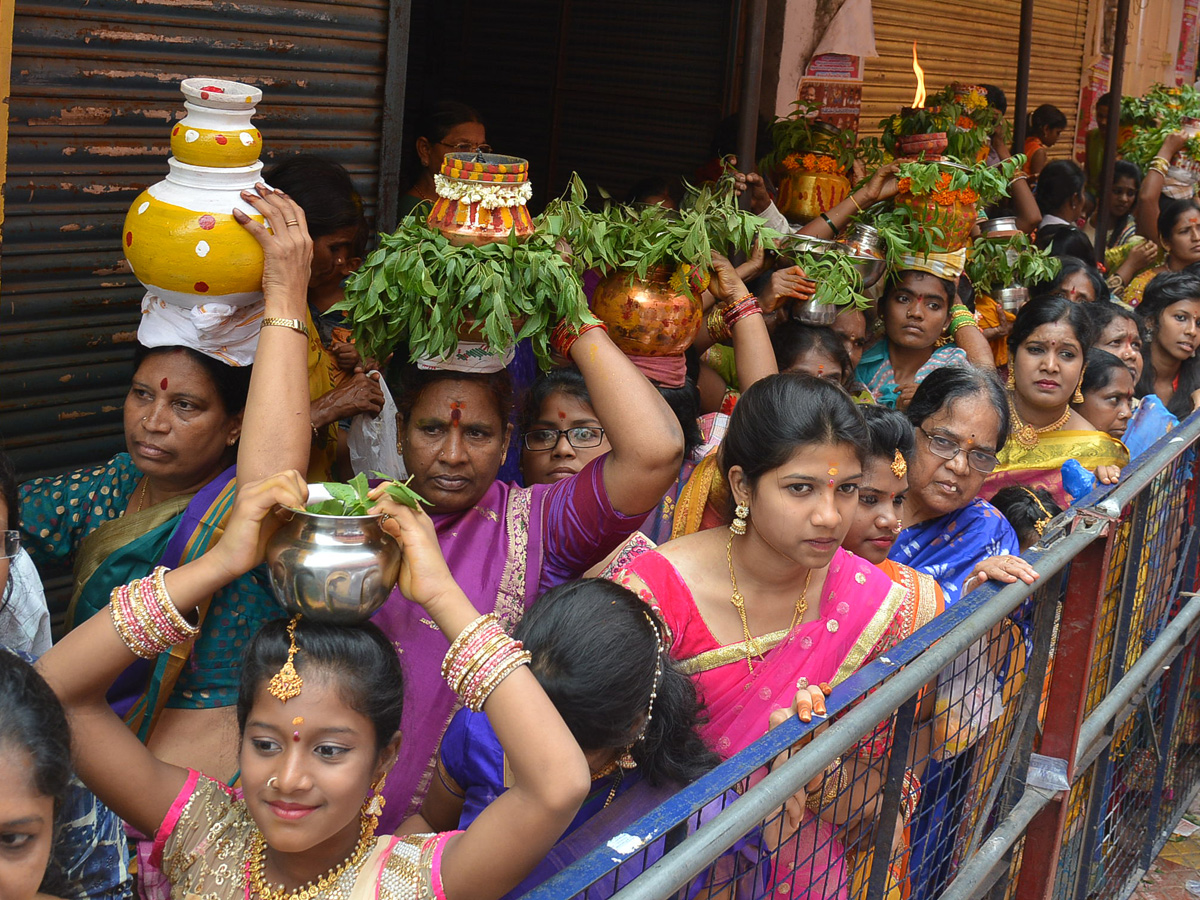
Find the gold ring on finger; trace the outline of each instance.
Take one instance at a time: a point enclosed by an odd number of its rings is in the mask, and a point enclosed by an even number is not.
[[[289,227],[298,226],[298,220],[295,219],[285,220],[285,224]]]

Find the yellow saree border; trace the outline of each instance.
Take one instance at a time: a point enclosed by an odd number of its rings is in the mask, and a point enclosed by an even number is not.
[[[858,670],[891,623],[910,592],[902,585],[894,582],[874,615],[862,631],[840,666],[831,683],[836,686]]]
[[[671,535],[672,540],[701,530],[703,515],[715,481],[721,478],[717,465],[716,454],[714,453],[703,458],[690,475],[679,495],[674,512]]]
[[[1129,451],[1122,442],[1105,433],[1093,431],[1070,430],[1053,432],[1039,436],[1038,444],[1031,448],[1022,447],[1015,439],[1008,441],[998,455],[1000,463],[994,474],[1018,471],[1058,469],[1069,459],[1077,459],[1087,470],[1094,470],[1097,465],[1113,465],[1124,467],[1129,463]]]
[[[677,662],[678,667],[689,676],[712,670],[736,661],[746,659],[748,650],[756,654],[765,654],[779,645],[788,635],[788,630],[779,630],[755,639],[752,647],[745,641],[708,650],[689,658]]]

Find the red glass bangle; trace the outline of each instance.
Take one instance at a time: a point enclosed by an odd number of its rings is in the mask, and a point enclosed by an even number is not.
[[[564,320],[557,325],[551,333],[550,344],[552,351],[565,359],[570,359],[570,351],[575,342],[587,331],[597,328],[603,329],[607,333],[607,328],[605,324],[599,321],[586,324],[577,330]]]

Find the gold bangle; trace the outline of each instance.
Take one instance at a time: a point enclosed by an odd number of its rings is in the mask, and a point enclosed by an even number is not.
[[[849,198],[854,204],[859,213],[862,213],[862,207],[858,203],[852,191],[849,195]]]
[[[287,328],[298,332],[302,334],[307,338],[309,335],[306,324],[303,320],[296,318],[270,317],[264,317],[261,322],[262,327],[267,327],[271,326]]]

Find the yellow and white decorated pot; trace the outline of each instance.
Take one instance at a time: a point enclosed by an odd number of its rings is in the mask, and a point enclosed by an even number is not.
[[[217,79],[194,78],[183,81],[181,89],[187,99],[185,104],[186,116],[171,130],[171,150],[174,157],[181,162],[196,166],[230,168],[250,165],[258,160],[262,149],[262,136],[250,122],[262,94],[261,90],[241,83]]]
[[[261,180],[262,163],[256,162],[249,166],[218,168],[192,166],[173,158],[168,160],[168,177],[142,192],[129,209],[122,232],[123,249],[138,280],[161,299],[176,306],[193,307],[210,299],[239,308],[261,300],[263,254],[260,245],[231,215],[235,208],[262,223],[263,217],[240,198],[240,191],[251,188]]]

